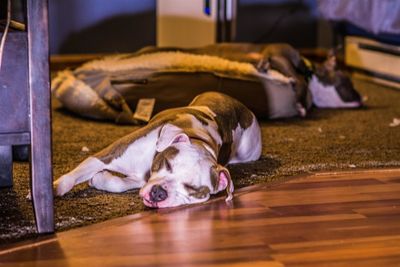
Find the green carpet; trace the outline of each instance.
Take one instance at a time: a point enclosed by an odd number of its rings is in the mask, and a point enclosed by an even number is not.
[[[366,168],[400,167],[400,127],[388,127],[395,117],[400,118],[400,91],[356,79],[355,86],[367,98],[367,107],[356,110],[313,110],[305,120],[299,118],[286,120],[261,122],[263,139],[263,155],[261,159],[253,163],[233,165],[229,167],[237,188],[264,182],[276,181],[288,176],[312,171]],[[58,103],[54,101],[53,124],[53,155],[54,177],[58,177],[70,170],[89,155],[96,152],[118,138],[128,134],[137,127],[119,126],[112,124],[86,120],[76,117],[63,110]],[[119,194],[107,193],[88,188],[84,183],[65,196],[55,198],[55,212],[56,230],[60,231],[142,211],[146,209],[140,201],[137,190]],[[26,200],[29,184],[29,169],[27,163],[15,163],[14,168],[14,187],[10,189],[0,189],[0,243],[8,243],[35,236],[35,229],[31,203]],[[84,145],[91,150],[88,152],[81,151]]]

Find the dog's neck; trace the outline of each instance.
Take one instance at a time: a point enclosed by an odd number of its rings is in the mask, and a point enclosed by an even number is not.
[[[211,156],[212,159],[216,162],[217,162],[217,153],[212,147],[214,146],[211,144],[206,140],[205,139],[198,136],[192,136],[190,137],[191,143],[192,143],[200,147],[204,148],[204,151]]]

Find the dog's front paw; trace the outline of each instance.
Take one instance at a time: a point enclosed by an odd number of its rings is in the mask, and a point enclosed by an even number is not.
[[[301,103],[297,102],[296,104],[296,108],[298,112],[299,116],[304,117],[307,115],[307,112],[303,105]]]
[[[88,182],[89,187],[94,187],[92,188],[100,189],[100,190],[103,179],[101,179],[103,176],[108,174],[108,172],[105,172],[101,171],[94,175]]]
[[[58,196],[62,196],[68,192],[72,189],[74,185],[74,181],[69,177],[65,175],[61,177],[54,182],[53,183],[53,189],[54,195]]]

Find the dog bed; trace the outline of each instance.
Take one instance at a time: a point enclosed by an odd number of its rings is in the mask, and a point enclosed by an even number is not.
[[[66,70],[58,73],[52,82],[52,92],[67,109],[85,117],[115,121],[116,123],[135,124],[149,119],[151,111],[153,115],[167,108],[187,105],[198,94],[207,91],[218,91],[229,95],[241,101],[255,113],[258,118],[275,118],[290,117],[300,115],[297,105],[298,99],[293,83],[293,78],[289,77],[274,69],[262,70],[258,69],[255,62],[231,60],[228,56],[216,56],[214,51],[186,51],[174,49],[151,49],[147,48],[137,53],[111,56],[89,62],[74,70]],[[307,109],[312,105],[309,98],[304,105]],[[248,53],[234,52],[229,54],[235,56]]]

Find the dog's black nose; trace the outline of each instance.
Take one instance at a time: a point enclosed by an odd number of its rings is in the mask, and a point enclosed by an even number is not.
[[[150,200],[153,202],[159,202],[164,200],[168,197],[168,193],[167,192],[162,186],[158,185],[153,185],[150,192]]]

